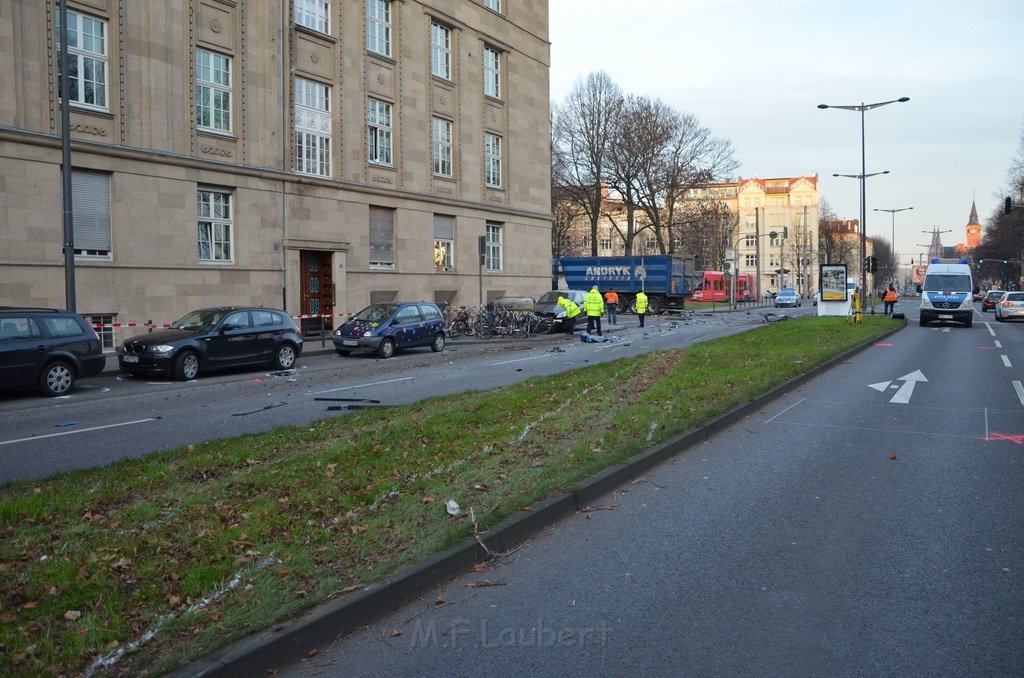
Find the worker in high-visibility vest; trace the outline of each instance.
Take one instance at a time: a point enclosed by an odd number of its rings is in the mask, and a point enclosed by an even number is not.
[[[613,288],[610,288],[604,295],[605,302],[609,317],[609,324],[613,325],[617,324],[617,310],[619,302],[619,297]]]
[[[889,315],[893,314],[895,303],[897,302],[898,298],[897,294],[893,286],[890,283],[883,297],[884,310],[884,314]]]
[[[648,296],[641,290],[636,294],[635,303],[636,312],[639,318],[639,326],[644,328],[645,317],[648,307]]]
[[[564,320],[565,324],[565,331],[568,336],[574,336],[576,318],[581,312],[578,306],[569,299],[563,296],[559,296],[556,302],[557,305],[565,309],[566,315]]]
[[[592,334],[595,326],[597,336],[602,336],[601,323],[601,317],[604,312],[604,300],[596,284],[586,296],[583,304],[587,314],[587,333]]]

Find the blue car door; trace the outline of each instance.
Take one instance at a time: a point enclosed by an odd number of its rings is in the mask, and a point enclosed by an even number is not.
[[[410,305],[399,308],[392,323],[392,329],[397,347],[402,348],[416,346],[423,331],[421,316],[417,305]]]

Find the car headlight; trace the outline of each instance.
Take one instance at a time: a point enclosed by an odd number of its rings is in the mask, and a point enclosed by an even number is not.
[[[566,316],[566,311],[564,310],[562,310],[557,313],[556,318],[562,318]]]
[[[370,331],[365,331],[362,336],[365,338],[371,338],[373,335],[374,334]]]
[[[155,345],[150,347],[150,350],[155,353],[160,354],[168,353],[174,349],[174,347],[169,345]]]
[[[340,328],[336,330],[334,332],[335,337],[336,336],[341,336],[341,330]]]
[[[970,296],[967,296],[960,306],[961,309],[973,308],[973,302]]]

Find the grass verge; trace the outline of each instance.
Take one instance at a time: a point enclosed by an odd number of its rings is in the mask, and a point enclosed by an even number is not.
[[[473,526],[445,513],[445,500],[454,499],[465,509],[472,507],[481,529],[641,451],[706,422],[898,325],[881,315],[852,326],[843,318],[805,317],[678,350],[659,352],[577,370],[570,376],[540,377],[496,390],[440,397],[402,408],[361,411],[308,425],[193,446],[97,469],[0,488],[0,675],[153,675],[168,671],[316,604],[382,578],[469,535]]]

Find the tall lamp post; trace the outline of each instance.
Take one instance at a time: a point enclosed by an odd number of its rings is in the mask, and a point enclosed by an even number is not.
[[[865,180],[868,175],[866,171],[865,136],[865,112],[877,108],[893,103],[901,103],[909,101],[909,97],[902,97],[895,100],[856,105],[839,105],[819,104],[818,109],[827,109],[832,108],[859,112],[861,117],[861,136],[862,170],[859,176],[861,181],[860,188],[861,250],[861,258],[862,264],[866,256],[866,209]],[[862,269],[862,297],[866,289],[867,280],[866,273]],[[872,313],[874,309],[872,305]]]
[[[874,208],[874,211],[887,212],[892,215],[892,229],[891,231],[892,235],[891,246],[892,250],[891,254],[891,258],[894,262],[898,261],[896,257],[895,242],[894,233],[895,213],[914,209],[911,205],[911,207],[892,209],[886,209]],[[895,284],[895,273],[894,271],[892,280]]]
[[[866,259],[866,227],[863,222],[865,203],[864,205],[865,182],[866,178],[880,175],[889,174],[888,169],[884,171],[866,174],[833,174],[834,177],[839,177],[854,178],[860,180],[861,192],[861,224],[860,253],[861,275],[861,298],[862,306],[868,290],[867,283],[867,270],[865,265]],[[871,310],[871,314],[874,315],[874,302],[872,302]]]

